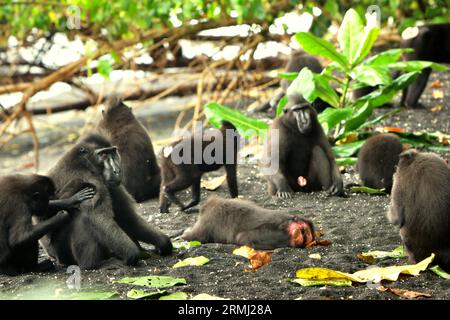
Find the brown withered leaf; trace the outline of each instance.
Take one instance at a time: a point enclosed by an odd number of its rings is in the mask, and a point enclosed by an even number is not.
[[[321,230],[315,230],[314,233],[314,237],[317,238],[318,238],[324,235],[324,232]]]
[[[380,286],[376,288],[378,289],[376,290],[383,292],[389,292],[394,294],[402,298],[411,299],[419,298],[424,297],[429,298],[433,296],[429,293],[418,292],[405,289],[393,288],[388,288],[381,286]]]
[[[207,180],[202,180],[201,183],[201,187],[208,190],[213,191],[217,190],[224,182],[226,179],[226,175],[221,176],[217,177]]]
[[[443,110],[443,106],[441,105],[437,105],[431,108],[431,112],[438,112]]]
[[[253,271],[255,271],[265,265],[271,262],[272,260],[272,256],[273,252],[263,251],[257,251],[257,252],[251,255],[249,259]]]
[[[357,253],[357,258],[364,262],[368,264],[375,264],[376,261],[374,257],[372,256],[363,255],[359,253],[358,255]]]
[[[441,90],[433,90],[432,93],[432,97],[435,99],[443,99],[444,97],[444,92]]]
[[[434,88],[439,88],[444,86],[444,85],[441,81],[437,80],[435,82],[434,80],[431,84],[431,87]]]
[[[315,246],[328,246],[332,244],[332,242],[328,240],[316,239],[318,240],[315,240],[306,245],[306,248],[309,248]]]

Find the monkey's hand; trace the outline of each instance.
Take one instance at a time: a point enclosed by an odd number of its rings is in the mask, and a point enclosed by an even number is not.
[[[336,196],[345,197],[347,196],[344,190],[342,183],[335,183],[337,184],[333,184],[327,191],[329,196]]]
[[[76,209],[81,203],[85,201],[93,198],[96,193],[95,189],[92,187],[87,187],[78,192],[68,199],[67,198],[69,209]]]

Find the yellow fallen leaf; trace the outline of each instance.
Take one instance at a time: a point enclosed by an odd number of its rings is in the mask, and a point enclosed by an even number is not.
[[[375,259],[392,258],[406,258],[407,256],[402,245],[401,245],[397,247],[392,251],[380,251],[378,250],[366,252],[361,253],[360,255],[366,257],[371,257]]]
[[[361,282],[365,282],[372,281],[376,283],[382,280],[396,281],[400,274],[406,274],[416,276],[422,271],[426,270],[428,266],[433,260],[435,256],[433,253],[431,256],[414,265],[393,266],[387,267],[382,267],[372,268],[355,272],[353,276],[358,278]]]
[[[381,286],[380,286],[376,289],[379,291],[386,292],[390,292],[402,298],[411,299],[413,299],[421,297],[430,297],[433,296],[429,293],[425,293],[408,290],[404,289],[396,288],[388,288]]]
[[[431,108],[431,112],[436,112],[441,111],[443,110],[443,106],[441,105],[437,105]]]
[[[221,176],[217,177],[204,181],[206,180],[202,180],[201,183],[201,187],[208,190],[213,191],[214,191],[220,187],[224,182],[226,179],[226,175]]]
[[[241,246],[233,251],[234,256],[235,255],[238,255],[249,259],[251,255],[252,255],[257,252],[256,251],[255,249],[248,246]]]
[[[347,279],[343,279],[325,280],[318,280],[298,279],[292,279],[291,282],[299,284],[306,287],[315,286],[350,286],[352,285],[352,281]]]
[[[443,99],[444,97],[444,92],[441,90],[433,90],[432,95],[433,98],[436,99]]]
[[[383,280],[397,281],[399,274],[406,274],[416,276],[422,271],[426,269],[433,260],[435,255],[433,253],[431,256],[414,265],[393,266],[387,267],[379,267],[358,271],[352,274],[346,273],[324,268],[309,268],[301,269],[296,272],[296,277],[313,281],[322,281],[350,280],[354,282],[365,283],[370,281],[377,283]]]
[[[193,297],[192,298],[191,300],[230,300],[228,299],[227,299],[211,295],[205,293],[201,293]]]

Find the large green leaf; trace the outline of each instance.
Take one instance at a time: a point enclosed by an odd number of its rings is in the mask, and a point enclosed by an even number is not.
[[[344,134],[348,133],[357,129],[365,123],[368,118],[372,115],[374,107],[367,101],[362,107],[358,109],[356,113],[350,118],[346,121],[344,128],[343,134]]]
[[[267,134],[268,124],[264,121],[248,117],[239,111],[222,105],[214,102],[209,102],[204,106],[204,110],[206,117],[210,123],[216,127],[220,127],[223,120],[228,121],[234,125],[242,136],[246,138],[250,138],[256,135],[263,137]]]
[[[365,142],[363,139],[362,141],[358,141],[346,144],[339,145],[332,148],[333,152],[336,157],[352,157],[352,156],[357,154],[357,153]]]
[[[409,48],[404,48],[400,49],[399,48],[395,49],[391,49],[384,51],[365,60],[362,64],[362,65],[373,66],[386,66],[389,64],[397,62],[400,57],[401,57],[403,53],[412,52],[413,50]]]
[[[354,104],[356,108],[358,108],[365,104],[368,100],[372,107],[377,107],[382,105],[391,101],[395,94],[400,90],[408,86],[415,80],[419,73],[420,72],[416,71],[400,75],[400,76],[395,79],[390,84],[386,86],[382,86],[378,89],[369,94],[362,97],[357,100]]]
[[[360,43],[360,45],[357,51],[355,60],[353,64],[354,65],[356,65],[360,63],[367,55],[370,51],[378,36],[380,31],[380,29],[376,27],[374,27],[370,29],[365,31],[364,35]]]
[[[147,292],[141,289],[132,289],[127,292],[127,297],[133,299],[155,299],[162,296],[163,295],[167,294],[167,290],[166,292],[165,290],[161,291]]]
[[[352,109],[348,107],[346,108],[328,108],[326,109],[318,115],[319,122],[321,123],[324,130],[327,133],[334,127],[339,123],[352,115]]]
[[[135,285],[151,287],[158,288],[165,288],[174,286],[180,284],[187,284],[185,278],[175,278],[168,276],[143,276],[139,277],[126,277],[113,281],[113,282],[117,283],[121,283]]]
[[[311,103],[315,101],[318,98],[322,98],[321,99],[329,104],[334,107],[338,107],[339,103],[339,98],[336,92],[330,84],[327,76],[313,73],[311,70],[305,67],[300,72],[295,80],[290,85],[287,90],[287,94],[290,95],[294,93],[300,94],[302,96]]]
[[[314,78],[316,89],[316,93],[318,98],[320,98],[332,106],[336,108],[339,106],[339,97],[334,89],[330,84],[326,76],[324,76],[320,74],[314,74]]]
[[[371,66],[361,65],[356,67],[350,72],[350,76],[359,83],[361,83],[368,86],[387,85],[391,83],[391,79],[389,70],[387,67],[375,66]]]
[[[364,33],[364,25],[362,20],[359,14],[355,10],[351,8],[346,12],[338,32],[338,41],[344,55],[348,60],[350,64],[354,63],[357,59],[356,56],[359,46],[362,37]]]
[[[317,98],[316,85],[314,78],[314,74],[309,68],[305,67],[300,71],[295,79],[290,85],[287,90],[287,95],[298,94],[304,97],[307,101],[311,103]]]
[[[349,62],[345,56],[337,52],[333,45],[329,42],[320,38],[316,37],[310,33],[306,32],[300,32],[296,34],[296,38],[299,43],[305,51],[313,55],[319,55],[326,58],[338,63],[343,69],[348,70],[349,66]]]
[[[277,107],[276,112],[276,117],[278,117],[282,115],[283,113],[283,111],[288,101],[287,96],[283,96],[280,100]]]
[[[408,72],[419,71],[420,71],[426,68],[431,68],[435,71],[446,71],[450,70],[447,66],[437,63],[428,61],[413,60],[409,61],[402,61],[391,63],[387,66],[394,69]]]

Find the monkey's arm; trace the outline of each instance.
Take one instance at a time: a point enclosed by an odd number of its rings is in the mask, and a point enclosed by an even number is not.
[[[330,144],[326,136],[323,134],[319,141],[319,145],[325,153],[329,164],[330,172],[329,172],[331,179],[331,185],[328,191],[330,195],[337,196],[345,196],[344,188],[343,184],[343,180],[338,167],[336,163],[332,149]]]
[[[237,160],[235,157],[235,163],[233,164],[226,164],[225,166],[227,182],[229,190],[230,196],[235,199],[238,195],[237,174]]]
[[[69,219],[69,214],[65,211],[60,211],[54,216],[48,219],[33,226],[30,221],[17,221],[15,226],[10,230],[9,243],[10,247],[12,248],[29,243],[37,241],[45,235],[51,231],[57,228]]]
[[[431,68],[425,68],[414,82],[407,88],[403,92],[401,101],[401,105],[405,105],[407,107],[412,108],[416,108],[421,106],[418,103],[418,102],[422,94],[425,89],[430,75],[432,70]]]
[[[160,231],[156,229],[151,227],[143,218],[136,213],[132,207],[128,206],[122,206],[118,212],[120,213],[116,215],[116,220],[119,225],[129,236],[135,240],[142,241],[151,244],[155,246],[159,254],[164,255],[171,255],[173,247],[169,237],[164,234]]]
[[[87,187],[76,193],[72,196],[68,198],[55,200],[49,200],[49,209],[54,212],[62,210],[69,210],[77,208],[80,203],[89,199],[93,198],[96,193],[95,189],[92,187]]]

